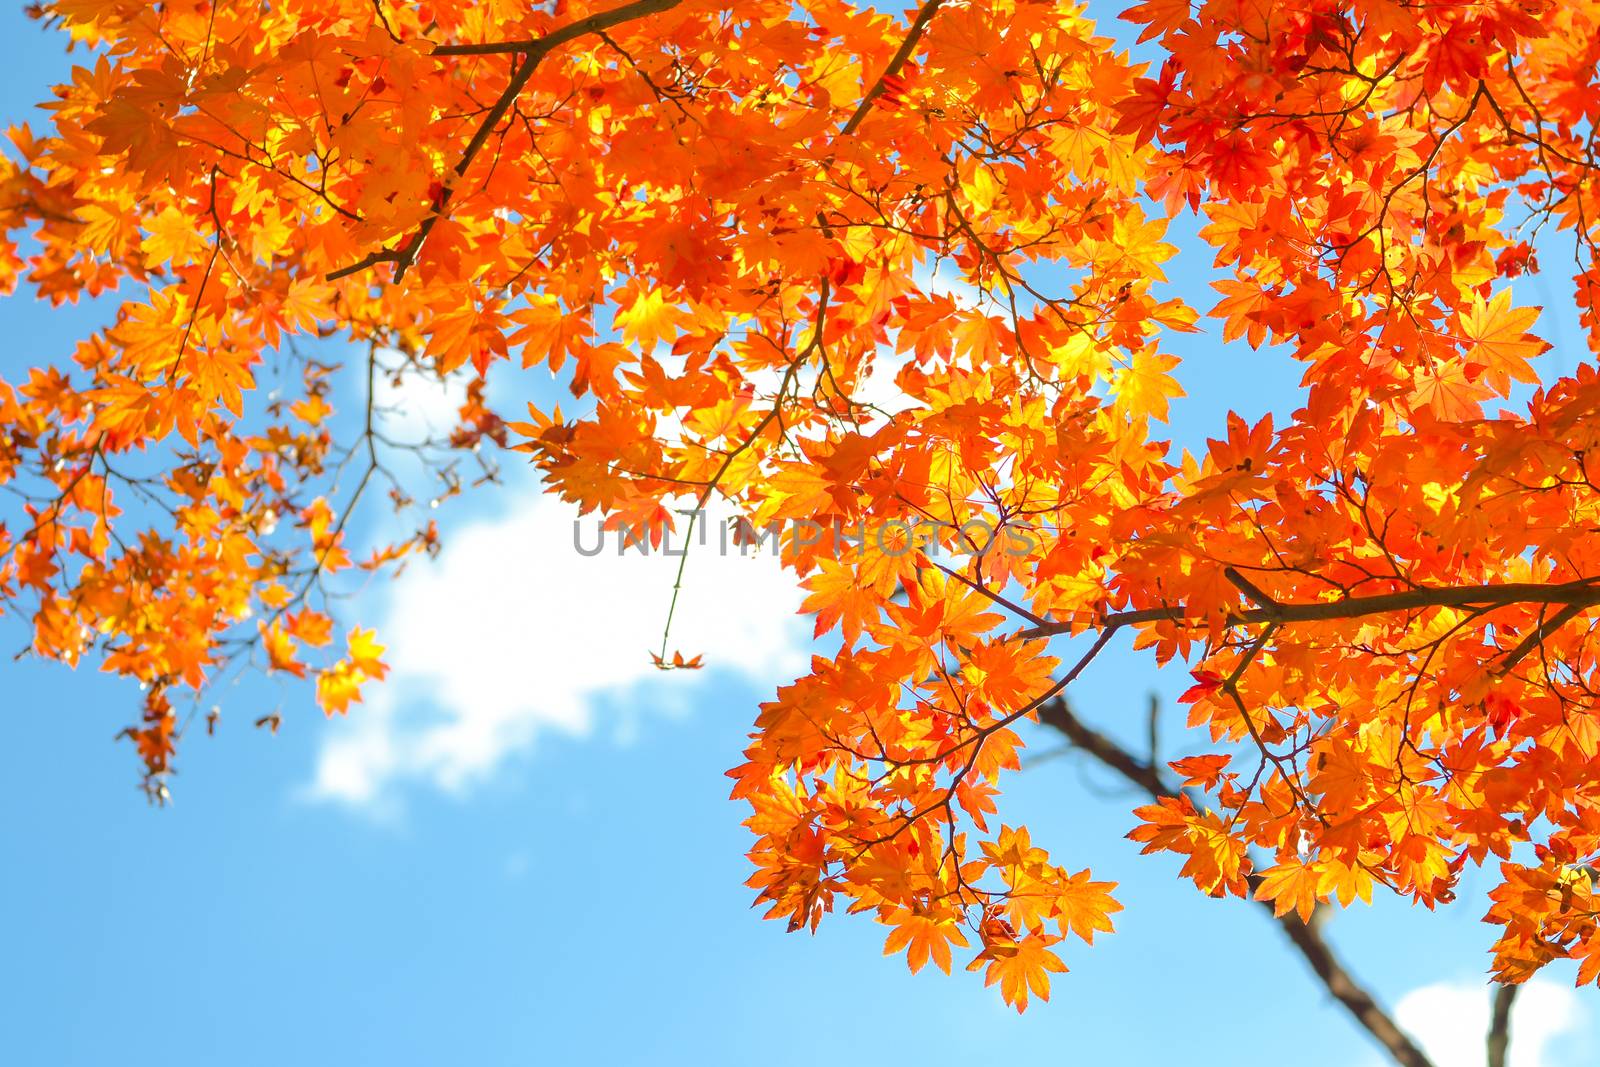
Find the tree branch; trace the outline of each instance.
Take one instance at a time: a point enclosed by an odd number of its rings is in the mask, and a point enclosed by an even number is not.
[[[1275,920],[1328,990],[1367,1031],[1381,1044],[1401,1067],[1432,1067],[1430,1060],[1399,1027],[1369,992],[1358,983],[1342,964],[1315,925],[1303,923],[1291,912]],[[1262,901],[1269,914],[1273,908],[1270,903]]]
[[[683,0],[634,0],[634,2],[593,14],[558,28],[540,37],[519,41],[439,46],[431,54],[442,56],[469,56],[495,54],[524,54],[539,58],[560,46],[585,35],[607,30],[621,23],[668,10],[679,5]]]
[[[1592,605],[1579,601],[1569,603],[1548,620],[1541,617],[1537,625],[1525,635],[1518,645],[1508,652],[1501,662],[1497,670],[1500,675],[1506,674],[1535,648],[1540,645],[1548,633],[1556,631]]]
[[[1495,989],[1492,1002],[1491,1024],[1487,1037],[1487,1067],[1506,1067],[1510,1036],[1510,1016],[1512,1005],[1521,986],[1513,984],[1500,984]]]
[[[683,0],[635,0],[630,3],[574,21],[539,38],[522,41],[439,46],[431,54],[438,56],[465,56],[495,54],[514,54],[522,57],[507,86],[482,120],[454,168],[455,178],[461,178],[520,95],[541,60],[558,47],[587,34],[601,32],[622,23],[677,7]],[[446,183],[431,213],[405,243],[396,249],[383,249],[369,254],[360,261],[327,274],[327,280],[334,281],[386,262],[395,264],[394,281],[399,282],[411,267],[428,236],[443,216],[454,193],[454,183]]]
[[[1275,917],[1271,901],[1259,901],[1331,994],[1401,1067],[1434,1067],[1431,1061],[1406,1035],[1370,993],[1354,979],[1324,939],[1316,923],[1303,924],[1293,912]],[[1184,791],[1166,782],[1157,767],[1136,757],[1119,743],[1080,720],[1063,697],[1058,696],[1038,709],[1039,721],[1062,732],[1070,742],[1154,798],[1179,795]],[[1250,883],[1253,889],[1260,879],[1252,877]],[[1491,1067],[1504,1067],[1491,1060]]]
[[[1562,613],[1567,619],[1588,608],[1600,605],[1600,579],[1591,578],[1565,583],[1516,583],[1424,588],[1385,594],[1348,597],[1330,601],[1294,602],[1269,601],[1268,605],[1233,610],[1230,617],[1242,623],[1287,623],[1351,619],[1376,614],[1433,607],[1495,607],[1519,604],[1562,604],[1569,610]],[[1166,620],[1187,624],[1201,622],[1202,614],[1180,605],[1108,613],[1099,625],[1112,628]],[[1070,633],[1074,624],[1063,622],[1037,626],[1021,632],[1018,637],[1029,638]]]
[[[874,102],[884,92],[886,80],[897,76],[909,59],[926,28],[940,7],[942,0],[926,0],[911,23],[908,33],[884,70],[863,97],[854,113],[841,129],[839,136],[848,136],[854,132],[869,113]]]
[[[453,170],[457,179],[464,177],[469,166],[520,95],[540,61],[559,46],[589,34],[600,34],[621,23],[666,11],[678,6],[683,0],[638,0],[574,21],[543,36],[519,41],[473,43],[437,46],[431,53],[436,56],[514,55],[522,58],[506,87],[481,122]],[[329,273],[326,280],[335,281],[384,263],[394,263],[394,282],[399,282],[413,265],[424,243],[443,217],[454,193],[454,184],[447,182],[430,215],[421,223],[415,233],[399,247],[379,249],[356,262]],[[841,137],[851,135],[866,117],[875,101],[884,91],[887,80],[899,75],[943,0],[927,0],[912,21],[907,36],[840,131]]]
[[[1064,697],[1057,697],[1038,709],[1038,721],[1061,732],[1073,746],[1092,756],[1153,797],[1178,795],[1181,791],[1165,782],[1156,768],[1139,759],[1118,743],[1077,717]]]

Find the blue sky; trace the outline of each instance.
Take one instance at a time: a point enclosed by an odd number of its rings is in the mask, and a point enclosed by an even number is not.
[[[711,670],[659,675],[643,663],[671,584],[659,561],[584,560],[570,550],[570,516],[544,501],[512,461],[508,484],[440,512],[449,547],[435,566],[367,591],[351,616],[376,623],[397,655],[395,682],[342,722],[324,722],[304,692],[249,679],[226,690],[219,736],[187,740],[170,808],[145,806],[130,749],[111,740],[135,711],[138,695],[102,674],[4,660],[7,805],[0,836],[0,1063],[24,1065],[538,1064],[808,1064],[833,1055],[884,1062],[1082,1062],[1223,1064],[1290,1051],[1302,1067],[1370,1067],[1383,1061],[1251,904],[1205,900],[1176,880],[1176,863],[1139,857],[1124,835],[1135,799],[1076,757],[1047,761],[1009,781],[1003,810],[1067,863],[1123,883],[1116,935],[1072,952],[1051,1000],[1019,1018],[973,975],[907,974],[902,961],[881,958],[883,930],[865,919],[836,917],[815,936],[790,935],[749,908],[742,807],[729,802],[723,771],[737,762],[756,704],[804,661],[806,626],[786,619],[794,594],[777,575],[711,559],[692,559],[681,644],[710,653]],[[1335,916],[1330,936],[1351,964],[1434,1048],[1443,1067],[1480,1062],[1487,944],[1479,879],[1455,906],[1430,914],[1390,901]],[[1298,368],[1205,335],[1184,341],[1189,398],[1174,409],[1177,439],[1199,442],[1230,406],[1250,416],[1293,409]],[[1519,1002],[1517,1067],[1592,1061],[1600,1048],[1600,1003],[1556,973]],[[1135,735],[1150,690],[1168,707],[1186,682],[1117,646],[1072,691],[1075,706],[1106,729]],[[48,308],[22,295],[0,302],[0,375],[63,358],[104,311]],[[9,123],[24,119],[70,62],[12,3],[0,10],[0,104]],[[424,389],[394,397],[408,426],[442,403]],[[248,724],[279,707],[286,721],[275,739]],[[0,649],[24,646],[23,630],[0,619]],[[1557,341],[1579,336],[1564,312],[1546,333]],[[1552,370],[1572,367],[1571,349],[1548,356]],[[1205,281],[1194,272],[1176,280],[1191,293]]]

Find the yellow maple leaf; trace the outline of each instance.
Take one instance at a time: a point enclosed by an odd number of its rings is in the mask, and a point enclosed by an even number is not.
[[[894,925],[885,942],[884,955],[892,955],[902,949],[906,949],[908,966],[912,973],[918,972],[930,959],[945,973],[950,973],[952,960],[951,945],[965,947],[968,942],[959,925],[951,918],[930,916],[903,909],[887,921]]]
[[[977,970],[986,964],[985,985],[990,986],[999,982],[1002,998],[1020,1013],[1025,1010],[1031,993],[1043,1001],[1048,1001],[1050,988],[1049,973],[1066,973],[1067,968],[1051,947],[1061,940],[1058,936],[1033,933],[1006,947],[1004,953],[982,953],[969,964],[968,970]]]
[[[1471,306],[1457,313],[1455,329],[1464,342],[1463,359],[1483,367],[1483,377],[1504,396],[1512,379],[1527,384],[1538,384],[1539,377],[1528,361],[1549,350],[1551,345],[1529,332],[1539,317],[1540,309],[1536,307],[1512,308],[1510,290],[1503,290],[1487,302],[1474,294]]]
[[[1168,420],[1170,399],[1186,396],[1185,392],[1168,372],[1178,366],[1181,361],[1179,357],[1147,348],[1134,354],[1129,365],[1120,369],[1114,374],[1111,389],[1116,398],[1114,408],[1137,418],[1152,417],[1163,422]]]

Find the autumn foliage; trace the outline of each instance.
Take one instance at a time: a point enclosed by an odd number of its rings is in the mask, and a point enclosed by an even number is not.
[[[901,13],[832,0],[434,1],[53,0],[38,13],[88,50],[35,125],[14,127],[0,174],[0,283],[60,304],[100,296],[108,322],[61,361],[0,382],[0,596],[41,657],[97,664],[143,685],[143,714],[128,731],[159,794],[195,694],[242,664],[308,679],[327,712],[346,712],[385,672],[381,635],[333,619],[330,592],[357,569],[391,570],[438,543],[395,458],[421,450],[450,493],[485,475],[484,455],[505,444],[536,464],[549,491],[637,531],[683,522],[674,509],[723,497],[753,526],[796,520],[919,529],[920,543],[788,539],[782,561],[803,577],[820,640],[810,670],[763,705],[733,792],[751,806],[753,886],[771,916],[803,929],[831,911],[871,912],[912,967],[969,965],[1019,1008],[1047,994],[1068,943],[1112,930],[1113,886],[1055,859],[997,811],[997,782],[1018,764],[1018,721],[1035,716],[1117,634],[1194,670],[1178,790],[1139,810],[1133,836],[1208,893],[1269,899],[1280,914],[1392,892],[1429,906],[1448,901],[1468,864],[1495,867],[1493,972],[1509,982],[1573,958],[1580,983],[1600,977],[1600,636],[1600,373],[1587,352],[1567,378],[1536,372],[1538,312],[1512,280],[1530,274],[1577,299],[1590,350],[1600,350],[1599,3],[1514,0],[1429,5],[1391,0],[1149,0],[1123,15],[1143,29],[1137,60],[1070,4],[1023,0],[933,0]],[[1171,338],[1203,328],[1216,361],[1295,360],[1304,371],[1305,405],[1284,425],[1229,416],[1200,455],[1170,449],[1163,424],[1183,372]],[[499,362],[549,369],[575,400],[496,414],[475,384],[449,441],[388,440],[369,408],[377,375],[484,375]],[[1186,304],[1167,283],[1175,218],[1199,222],[1185,253],[1221,270],[1215,306]],[[357,505],[387,495],[417,534],[366,555],[346,536]],[[337,366],[364,367],[368,410],[333,412]]]

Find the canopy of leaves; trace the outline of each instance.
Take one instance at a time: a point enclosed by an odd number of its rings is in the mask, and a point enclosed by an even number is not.
[[[368,413],[348,440],[330,418],[333,364],[301,354],[296,338],[340,339],[413,372],[483,374],[502,360],[561,374],[585,415],[538,406],[506,424],[473,387],[440,463],[464,462],[485,442],[522,449],[559,496],[657,535],[684,505],[725,497],[755,527],[790,520],[922,531],[911,540],[788,538],[781,551],[837,648],[763,706],[733,793],[751,804],[753,887],[771,915],[801,929],[839,906],[891,925],[887,948],[948,971],[958,950],[1017,1007],[1047,995],[1065,943],[1112,929],[1113,886],[1059,864],[996,813],[996,781],[1019,763],[1014,732],[1124,628],[1159,662],[1183,656],[1194,671],[1184,792],[1141,809],[1134,836],[1210,894],[1259,894],[1283,913],[1386,889],[1430,906],[1449,900],[1465,865],[1496,864],[1494,972],[1512,982],[1568,957],[1585,983],[1600,977],[1600,703],[1593,688],[1600,645],[1600,375],[1592,361],[1541,386],[1529,362],[1546,349],[1508,280],[1538,269],[1534,235],[1567,231],[1572,285],[1592,350],[1600,347],[1597,144],[1600,3],[1500,0],[1444,5],[1387,0],[1151,0],[1127,12],[1161,60],[1136,64],[1071,5],[1033,0],[932,0],[900,14],[833,0],[559,0],[550,6],[489,0],[50,0],[39,13],[90,50],[37,129],[14,127],[0,174],[0,283],[61,303],[114,292],[115,319],[62,362],[0,385],[0,596],[45,658],[97,661],[145,687],[142,719],[128,731],[158,793],[181,729],[173,703],[238,662],[313,680],[324,709],[343,713],[385,671],[379,634],[333,626],[325,580],[349,568],[389,569],[437,542],[425,518],[415,537],[354,560],[345,533],[358,499],[385,488],[408,515],[389,440]],[[1183,372],[1170,341],[1209,313],[1233,346],[1272,344],[1303,367],[1306,402],[1285,426],[1230,417],[1200,456],[1170,450],[1162,424]],[[1193,211],[1223,279],[1215,308],[1164,296],[1168,221]],[[890,378],[900,402],[874,406]]]

